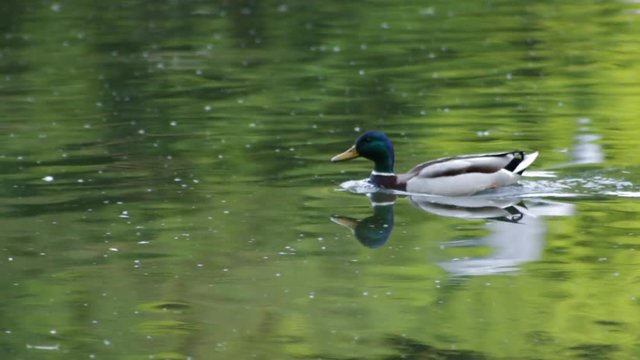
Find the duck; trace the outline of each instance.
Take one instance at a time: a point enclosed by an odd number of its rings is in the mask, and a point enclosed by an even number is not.
[[[418,164],[407,172],[402,174],[396,174],[394,170],[395,156],[393,144],[384,133],[377,131],[367,131],[357,138],[354,145],[345,151],[331,158],[331,162],[340,162],[362,157],[373,161],[374,165],[368,181],[379,188],[419,194],[426,194],[442,196],[469,196],[485,190],[493,189],[513,184],[517,182],[523,173],[537,158],[539,152],[527,153],[521,150],[495,153],[462,155],[437,159]]]

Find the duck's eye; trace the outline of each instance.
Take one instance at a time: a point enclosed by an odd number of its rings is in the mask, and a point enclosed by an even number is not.
[[[367,137],[366,139],[365,137],[365,142],[369,143],[370,141],[371,143],[372,139],[371,137]]]

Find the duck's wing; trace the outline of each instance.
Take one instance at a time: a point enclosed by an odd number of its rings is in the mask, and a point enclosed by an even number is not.
[[[437,159],[420,164],[408,171],[406,175],[410,177],[431,178],[447,177],[473,173],[481,173],[488,174],[497,172],[503,169],[519,175],[534,161],[539,153],[526,154],[522,151],[512,151],[510,152],[466,155]]]

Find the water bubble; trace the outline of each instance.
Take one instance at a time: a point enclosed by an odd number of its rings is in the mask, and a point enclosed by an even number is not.
[[[50,182],[54,181],[54,177],[50,175],[46,176],[41,179],[46,182]]]
[[[419,11],[420,14],[423,15],[434,15],[435,13],[435,11],[433,7],[427,7],[429,8],[424,8]]]

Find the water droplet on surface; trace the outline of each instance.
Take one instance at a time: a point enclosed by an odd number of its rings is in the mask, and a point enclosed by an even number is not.
[[[424,8],[420,10],[420,14],[423,15],[434,15],[435,13],[435,11],[433,7],[427,7],[429,8]]]
[[[50,182],[54,181],[54,177],[49,175],[42,178],[42,180],[46,182]]]

